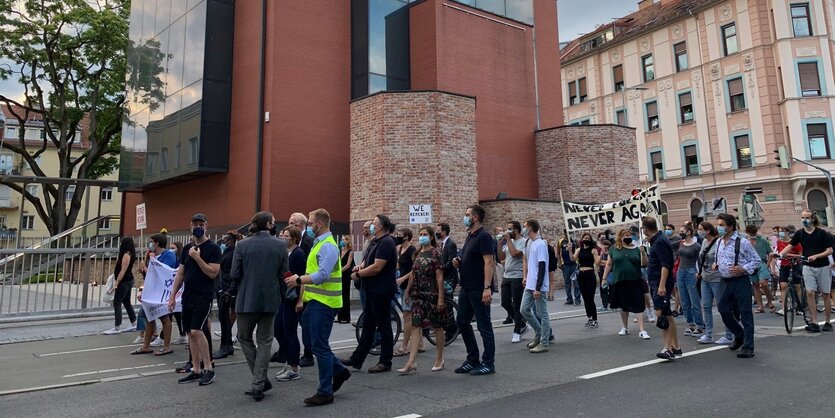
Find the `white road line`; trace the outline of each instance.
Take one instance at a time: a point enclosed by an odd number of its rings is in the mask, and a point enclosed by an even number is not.
[[[414,413],[412,414],[404,415],[396,417],[393,418],[421,418],[422,416],[423,415],[415,414]]]
[[[129,367],[113,369],[99,370],[79,373],[66,375],[62,376],[62,378],[70,378],[74,377],[108,373],[140,369],[167,366],[167,363],[162,363],[158,364],[146,365],[141,366]]]
[[[669,360],[656,359],[624,366],[585,375],[579,376],[577,378],[586,380],[634,369],[665,362]],[[689,352],[683,354],[683,357],[687,357],[723,349],[727,350],[727,346],[717,346]]]
[[[71,354],[83,353],[88,352],[105,350],[121,348],[135,347],[139,344],[132,344],[128,345],[121,345],[117,346],[101,347],[86,349],[68,351],[51,353],[41,354],[32,354],[37,358],[53,356]]]

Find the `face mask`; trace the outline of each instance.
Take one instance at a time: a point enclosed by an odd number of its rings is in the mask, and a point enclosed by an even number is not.
[[[786,233],[782,231],[781,231],[778,234],[779,238],[783,239],[784,237],[785,239]]]
[[[340,248],[344,248],[346,245],[345,241],[344,240],[339,242],[339,246]]]
[[[705,238],[707,234],[706,231],[699,231],[698,234],[699,237],[704,238]]]
[[[748,235],[748,237],[750,240],[754,240],[758,237],[755,235]]]
[[[496,236],[496,240],[499,241],[501,241],[503,236],[502,234],[497,234]]]
[[[306,234],[310,237],[314,237],[315,235],[314,231],[312,226],[307,226],[306,229]]]
[[[441,239],[441,234],[439,233],[435,233],[436,240],[437,239]]]
[[[632,240],[633,242],[637,242],[639,239],[637,235],[632,235],[631,241]]]
[[[687,234],[685,233],[681,233],[679,234],[682,239],[686,239],[687,238]]]
[[[586,247],[591,247],[593,244],[593,242],[594,241],[586,239],[588,240],[584,240],[583,243]]]
[[[420,236],[419,238],[419,242],[421,246],[429,246],[431,241],[429,236]]]
[[[512,229],[508,229],[507,231],[507,235],[508,234],[512,236],[514,235],[514,233]]]
[[[812,221],[809,219],[804,219],[803,218],[802,223],[805,228],[807,228],[812,226]]]
[[[404,242],[405,241],[403,237],[394,237],[394,241],[396,245],[402,245]]]
[[[664,233],[664,235],[670,237],[668,236],[672,236],[673,232],[672,230],[665,230]]]
[[[221,252],[225,252],[226,248],[227,250],[227,245],[225,243],[221,243],[223,244],[220,244],[220,248]]]
[[[633,238],[629,237],[625,237],[624,239],[623,237],[623,243],[626,245],[631,245],[633,241]]]
[[[527,227],[523,227],[522,231],[522,235],[524,236],[528,236],[529,232],[529,231]]]
[[[463,219],[463,224],[465,227],[469,227],[472,225],[472,221],[471,217],[467,216],[464,216]]]
[[[724,236],[725,235],[727,231],[725,226],[717,226],[717,230],[720,236]]]
[[[153,242],[152,242],[148,244],[148,249],[150,250],[154,250],[155,248],[155,246]]]
[[[369,227],[369,231],[371,235],[375,235],[376,233],[376,228],[374,224],[371,224]]]
[[[205,229],[201,227],[196,227],[192,229],[192,234],[194,237],[199,238],[203,237],[205,234]]]

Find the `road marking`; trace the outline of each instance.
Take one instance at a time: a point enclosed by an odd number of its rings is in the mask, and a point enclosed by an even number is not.
[[[68,351],[51,353],[42,354],[38,354],[32,353],[37,358],[55,356],[61,355],[82,353],[96,351],[107,350],[112,349],[134,347],[139,344],[131,344],[129,345],[112,346],[106,347],[101,347],[86,349]]]
[[[96,374],[100,374],[116,372],[132,370],[148,368],[159,367],[169,365],[166,363],[162,363],[158,364],[146,365],[140,366],[112,369],[98,370],[66,375],[62,376],[62,378],[69,378],[83,376],[87,376]]]
[[[393,418],[421,418],[422,416],[423,415],[415,414],[414,413],[412,414],[404,415],[396,417]]]
[[[599,372],[578,376],[578,379],[582,379],[586,380],[634,369],[669,361],[670,360],[658,359],[647,361],[610,369]],[[689,352],[683,354],[683,357],[687,357],[723,349],[727,349],[727,347],[723,345],[724,346],[717,346]]]

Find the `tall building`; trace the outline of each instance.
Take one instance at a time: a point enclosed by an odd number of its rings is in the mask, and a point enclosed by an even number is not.
[[[833,132],[835,80],[833,73],[835,37],[835,6],[829,1],[739,0],[644,0],[637,4],[639,11],[605,24],[565,46],[561,54],[565,124],[616,124],[636,127],[639,171],[643,183],[660,182],[669,222],[679,225],[688,220],[700,221],[705,215],[703,203],[710,205],[725,197],[728,211],[769,227],[773,225],[800,224],[799,211],[806,206],[816,211],[827,226],[834,227],[829,186],[823,172],[794,161],[789,169],[779,168],[775,151],[784,146],[788,156],[835,171]],[[761,189],[762,193],[748,194],[746,189]]]

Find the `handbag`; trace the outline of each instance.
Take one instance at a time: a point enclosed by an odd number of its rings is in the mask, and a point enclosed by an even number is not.
[[[111,293],[110,290],[114,289],[115,281],[115,275],[111,274],[108,278],[103,288],[103,292],[101,298],[102,302],[109,304],[113,303],[115,296],[115,291]]]

